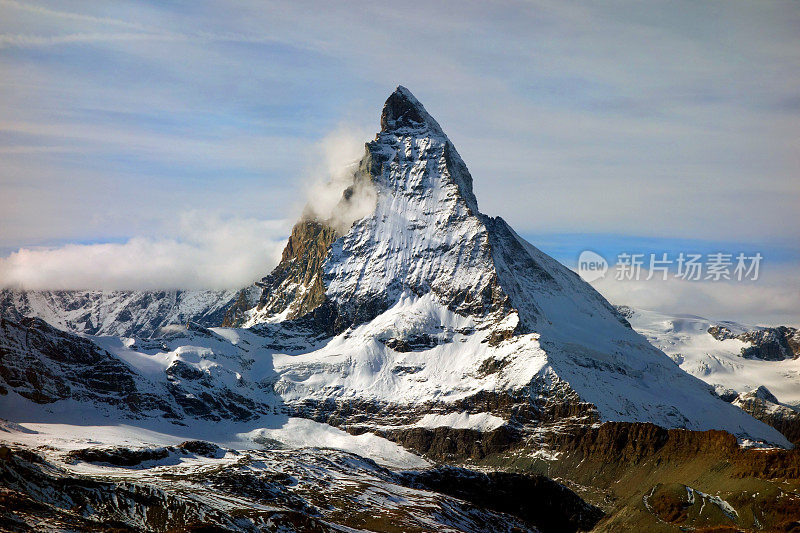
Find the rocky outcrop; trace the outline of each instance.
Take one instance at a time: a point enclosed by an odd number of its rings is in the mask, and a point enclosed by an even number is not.
[[[255,388],[230,387],[224,382],[237,379],[235,371],[223,370],[215,375],[176,358],[164,371],[164,381],[153,381],[90,340],[55,328],[38,318],[23,318],[19,323],[0,317],[0,402],[7,401],[13,406],[12,393],[38,404],[52,404],[65,400],[80,402],[89,407],[116,410],[121,416],[133,418],[161,417],[176,421],[188,416],[208,420],[248,420],[274,411],[274,398],[270,392]],[[187,335],[220,340],[215,334],[196,324],[181,333],[172,332],[166,339],[175,342]],[[156,352],[167,348],[163,339],[156,342]]]
[[[756,477],[768,479],[800,480],[800,449],[796,448],[790,450],[747,448],[740,447],[735,436],[723,431],[690,431],[679,429],[665,429],[653,424],[640,423],[607,422],[595,427],[575,427],[567,432],[554,432],[545,437],[548,446],[566,456],[624,469],[626,465],[637,465],[654,461],[658,464],[665,461],[676,463],[686,462],[689,458],[698,457],[727,461],[731,464],[737,477]]]
[[[750,344],[750,346],[742,348],[741,353],[742,357],[753,359],[759,359],[767,361],[778,361],[786,359],[795,359],[800,357],[800,332],[795,328],[785,326],[757,328],[739,333],[735,333],[729,328],[723,325],[714,325],[708,329],[708,333],[718,340],[737,339]]]
[[[669,430],[650,423],[636,423],[608,422],[595,427],[578,427],[569,432],[548,435],[549,444],[555,449],[566,454],[576,454],[581,457],[617,464],[636,463],[649,459],[658,454],[666,458],[678,459],[694,454],[717,454],[732,453],[739,450],[736,438],[728,432],[714,430],[701,432],[675,429]]]
[[[70,460],[87,462],[92,463],[102,463],[111,465],[128,467],[137,466],[146,461],[155,461],[167,458],[171,450],[165,447],[153,448],[133,449],[122,447],[109,448],[111,449],[93,448],[89,448],[74,450],[70,451],[67,456]]]
[[[508,426],[502,426],[489,432],[470,429],[458,429],[449,427],[427,428],[416,427],[378,432],[380,435],[422,455],[446,463],[460,463],[470,461],[478,461],[492,455],[508,451],[523,446],[523,433]]]
[[[279,264],[269,275],[261,279],[256,285],[262,291],[255,307],[250,306],[245,293],[240,293],[236,303],[226,315],[222,325],[232,327],[239,326],[259,316],[272,316],[283,313],[286,319],[292,319],[306,314],[320,305],[325,299],[325,290],[322,265],[336,236],[334,229],[326,224],[312,220],[302,220],[293,228]]]
[[[797,446],[800,446],[800,412],[796,409],[780,403],[776,397],[765,387],[761,386],[750,392],[740,394],[733,400],[733,404],[739,407],[757,419],[773,427],[786,436],[788,440]]]
[[[108,448],[95,447],[72,450],[65,455],[69,462],[80,462],[97,463],[125,467],[133,467],[149,461],[159,461],[167,458],[171,455],[184,456],[192,454],[203,457],[212,458],[219,458],[225,455],[225,451],[213,443],[202,441],[193,440],[184,442],[176,446],[170,446],[147,448],[131,448],[120,446]]]

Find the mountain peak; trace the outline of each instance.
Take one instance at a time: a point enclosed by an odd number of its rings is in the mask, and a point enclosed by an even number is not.
[[[441,128],[434,118],[427,112],[421,102],[404,86],[398,85],[394,92],[387,98],[382,111],[380,124],[382,132],[390,132],[405,129],[428,129],[434,133],[443,135]]]

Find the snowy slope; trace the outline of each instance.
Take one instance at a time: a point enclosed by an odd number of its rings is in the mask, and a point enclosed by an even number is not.
[[[709,333],[709,328],[721,324],[701,317],[684,315],[674,316],[633,308],[628,314],[629,320],[635,329],[647,337],[649,341],[670,356],[682,369],[715,387],[721,392],[730,389],[738,393],[746,393],[765,385],[781,402],[789,404],[800,404],[800,359],[790,358],[774,361],[742,357],[742,350],[750,347],[751,343],[735,338],[719,340]],[[737,333],[757,330],[757,327],[725,322],[725,326]]]

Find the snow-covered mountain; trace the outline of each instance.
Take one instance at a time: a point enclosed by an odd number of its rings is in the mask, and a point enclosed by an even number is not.
[[[279,378],[275,386],[285,401],[331,406],[357,400],[385,406],[407,405],[407,412],[418,412],[420,402],[451,412],[479,394],[498,393],[513,396],[513,403],[548,400],[558,395],[586,405],[579,413],[602,420],[649,421],[664,426],[697,429],[722,428],[739,435],[783,442],[782,438],[715,397],[706,385],[679,370],[664,354],[652,346],[599,294],[567,268],[523,240],[502,219],[481,215],[472,188],[472,176],[440,126],[408,90],[400,86],[388,99],[381,115],[381,130],[367,148],[332,221],[303,220],[296,227],[282,261],[274,273],[243,295],[226,323],[250,326],[298,320],[323,336],[335,335],[316,349],[273,356]],[[347,219],[349,210],[365,201],[374,201],[374,211],[343,231],[336,221]],[[509,420],[521,416],[515,410],[489,413]]]
[[[32,291],[0,289],[0,315],[17,321],[24,317],[35,317],[43,319],[52,325],[64,330],[93,335],[107,335],[147,337],[158,333],[161,328],[174,324],[184,325],[190,321],[203,325],[213,326],[221,323],[238,291]]]
[[[620,307],[621,311],[628,319],[636,331],[640,332],[654,345],[662,350],[684,370],[713,386],[720,395],[731,400],[739,394],[750,392],[762,386],[767,387],[781,402],[800,406],[800,331],[790,327],[770,328],[744,325],[732,322],[720,322],[693,315],[669,315],[647,310]]]
[[[198,387],[232,391],[255,401],[258,395],[274,393],[287,412],[364,430],[398,431],[430,420],[479,428],[503,426],[537,432],[542,424],[605,421],[652,422],[666,428],[724,429],[742,438],[787,445],[782,435],[718,398],[705,383],[685,373],[630,326],[617,310],[577,275],[518,236],[501,218],[480,214],[468,169],[439,125],[408,90],[399,86],[383,106],[381,129],[352,173],[352,183],[329,220],[302,219],[294,229],[279,266],[254,287],[244,289],[227,309],[225,323],[251,329],[195,329],[170,338],[163,345],[131,340],[96,339],[99,344],[155,384],[156,390],[173,390],[175,381],[199,381]],[[145,299],[148,314],[136,316],[137,325],[150,316],[145,333],[194,314],[207,319],[227,307],[228,293],[165,293],[162,298]],[[97,332],[119,333],[113,318],[128,319],[109,302],[115,298],[129,306],[146,296],[112,293],[87,310],[80,304],[68,323]],[[200,390],[184,391],[187,405],[195,401]],[[46,308],[56,314],[61,305]],[[369,404],[369,417],[361,411]]]
[[[675,316],[622,306],[619,311],[627,317],[635,329],[647,337],[650,342],[664,351],[685,371],[703,380],[713,387],[720,397],[779,430],[795,444],[800,443],[800,331],[789,326],[769,327],[748,326],[732,322],[716,322],[702,317],[686,315]]]

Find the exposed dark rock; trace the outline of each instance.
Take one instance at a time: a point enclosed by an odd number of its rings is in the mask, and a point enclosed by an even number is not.
[[[175,414],[157,395],[140,393],[137,386],[137,375],[125,364],[89,340],[56,329],[39,318],[23,318],[20,324],[0,317],[0,376],[8,388],[37,403],[45,404],[68,398],[79,400],[90,400],[122,407],[134,413],[150,410],[160,410],[169,415]]]
[[[410,485],[451,495],[463,499],[481,507],[485,507],[517,516],[540,529],[543,533],[586,531],[591,530],[603,516],[602,510],[587,503],[569,489],[543,476],[532,476],[512,473],[498,472],[481,473],[460,468],[440,467],[417,473],[410,473],[405,475]]]
[[[187,452],[211,458],[217,457],[224,454],[224,450],[215,444],[209,442],[197,440],[193,440],[189,441],[186,441],[180,444],[178,448]]]
[[[795,328],[782,326],[767,328],[757,328],[743,333],[735,334],[727,327],[723,325],[714,325],[708,329],[708,333],[718,340],[737,339],[752,345],[741,349],[742,357],[750,359],[759,359],[769,361],[775,361],[800,357],[800,332]]]
[[[460,462],[466,460],[479,460],[493,454],[504,452],[521,445],[523,441],[521,432],[508,426],[502,426],[494,430],[486,432],[471,429],[455,429],[450,427],[426,428],[417,427],[413,428],[380,431],[379,434],[409,449],[438,461],[451,462]]]
[[[164,460],[172,454],[192,454],[210,458],[219,458],[225,456],[225,451],[215,444],[205,441],[193,440],[184,442],[176,446],[169,446],[145,448],[131,448],[120,446],[105,448],[96,447],[73,450],[66,454],[70,461],[80,461],[92,463],[102,463],[116,466],[129,467],[140,466],[143,462]]]
[[[195,367],[190,365],[183,361],[179,360],[175,360],[166,370],[167,377],[189,380],[199,380],[206,374]]]
[[[800,448],[760,450],[740,447],[735,436],[720,430],[694,431],[679,429],[665,429],[649,423],[607,422],[595,427],[574,426],[568,431],[548,433],[545,439],[550,449],[557,450],[564,455],[592,461],[599,464],[611,465],[615,468],[625,468],[650,461],[682,463],[693,457],[715,458],[732,464],[737,477],[756,477],[768,479],[800,479]]]
[[[262,290],[256,309],[269,315],[279,313],[290,308],[287,318],[292,319],[306,314],[321,304],[325,298],[322,265],[336,236],[335,230],[331,227],[313,220],[302,220],[295,225],[283,252],[281,261],[277,267],[257,284]],[[249,304],[241,293],[239,299],[229,311],[222,324],[226,326],[235,326],[242,322],[244,308]]]
[[[481,377],[485,377],[491,374],[496,373],[500,371],[511,362],[511,358],[500,359],[492,358],[488,358],[479,366],[478,371],[478,375]]]
[[[374,431],[375,426],[384,426],[381,434],[421,453],[426,453],[438,459],[446,457],[450,460],[466,460],[480,458],[499,450],[511,448],[526,435],[548,425],[568,426],[574,424],[584,425],[599,422],[599,416],[594,405],[584,402],[564,381],[552,383],[531,383],[526,389],[517,391],[481,391],[471,396],[452,402],[430,402],[414,404],[403,404],[364,400],[329,398],[323,401],[308,399],[288,403],[283,407],[287,415],[315,420],[345,429],[353,434]],[[415,423],[426,414],[445,414],[454,413],[489,413],[508,421],[509,425],[489,433],[473,430],[405,428],[389,429],[393,426],[407,426]],[[394,370],[399,374],[416,372],[414,367],[399,367]],[[446,430],[453,430],[452,436]]]
[[[89,448],[70,451],[67,455],[70,459],[80,461],[92,463],[105,463],[117,466],[121,466],[130,467],[139,465],[143,462],[150,461],[155,461],[167,458],[171,451],[166,447],[136,449],[121,447],[115,447],[113,448]]]
[[[729,403],[733,402],[738,396],[738,393],[733,389],[721,386],[715,386],[715,393],[723,400]]]
[[[419,335],[412,335],[401,338],[391,338],[383,341],[386,346],[398,352],[424,351],[440,344],[438,340],[430,335],[424,333]]]
[[[388,98],[385,103],[382,111],[380,121],[381,131],[386,132],[397,130],[403,128],[411,128],[428,127],[436,131],[441,131],[439,126],[430,116],[416,99],[411,94],[408,90],[400,85]]]

